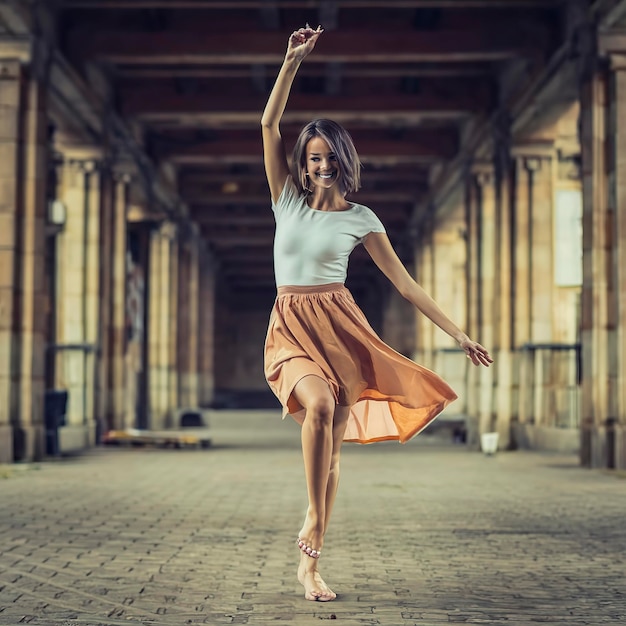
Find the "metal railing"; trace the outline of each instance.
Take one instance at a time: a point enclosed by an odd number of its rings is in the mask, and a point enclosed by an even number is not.
[[[581,344],[539,343],[535,344],[527,343],[520,348],[518,361],[519,423],[530,423],[539,426],[562,428],[580,428],[580,396],[582,373]]]

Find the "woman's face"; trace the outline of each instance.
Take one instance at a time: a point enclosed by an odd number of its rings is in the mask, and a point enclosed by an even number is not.
[[[323,189],[330,189],[335,185],[340,176],[339,166],[335,154],[331,150],[327,142],[322,137],[314,137],[306,144],[306,172],[308,173],[309,189],[313,190],[316,186]]]

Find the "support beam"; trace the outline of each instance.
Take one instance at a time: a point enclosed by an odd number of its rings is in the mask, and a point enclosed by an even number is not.
[[[449,159],[455,156],[458,145],[457,133],[452,129],[442,129],[435,131],[423,131],[395,139],[382,136],[367,137],[365,133],[352,133],[354,142],[361,158],[378,162],[379,158],[395,158],[399,161],[415,163],[427,163],[442,159]],[[226,137],[211,141],[186,142],[175,138],[158,138],[154,140],[155,151],[160,159],[166,159],[179,166],[195,166],[214,163],[222,163],[226,160],[248,162],[252,160],[262,160],[262,143],[257,131],[256,137],[243,140]],[[284,141],[286,146],[293,146],[297,138],[297,134],[286,134]]]
[[[329,117],[334,119],[340,114],[350,114],[353,119],[367,119],[366,115],[374,115],[388,123],[392,119],[416,118],[420,115],[432,119],[454,119],[489,108],[494,104],[492,94],[485,90],[473,92],[467,92],[440,96],[436,94],[412,95],[393,93],[382,98],[378,95],[349,95],[335,96],[323,94],[303,94],[295,93],[290,97],[288,109],[284,118],[284,123],[295,122],[303,116],[307,121],[316,117]],[[252,93],[237,99],[216,94],[192,94],[182,95],[157,89],[140,89],[124,89],[120,95],[121,107],[125,115],[154,120],[173,118],[184,120],[212,119],[213,124],[228,120],[242,124],[258,125],[261,113],[267,101],[267,95]]]
[[[232,205],[247,206],[262,206],[269,207],[271,200],[268,192],[260,195],[244,194],[186,195],[186,202],[192,208],[200,210]],[[417,200],[413,194],[400,192],[394,193],[358,192],[349,196],[350,201],[366,205],[403,206],[411,205]],[[238,214],[231,214],[235,220]]]
[[[258,9],[262,4],[262,0],[84,0],[68,0],[63,4],[68,8],[93,9],[129,9],[134,10],[153,9]],[[551,6],[556,6],[560,0],[420,0],[419,6],[423,8],[517,8],[522,7],[527,8]],[[336,0],[338,7],[345,9],[391,8],[410,9],[415,8],[415,0]],[[275,0],[274,4],[279,8],[294,8],[299,9],[303,7],[303,0]]]
[[[318,63],[340,62],[345,63],[362,63],[489,62],[500,61],[518,56],[541,44],[546,30],[537,22],[537,37],[530,43],[524,28],[503,29],[480,28],[469,30],[423,31],[417,36],[412,32],[385,32],[367,31],[367,46],[364,46],[364,31],[327,32],[324,40],[307,62]],[[279,32],[262,32],[248,33],[240,32],[216,33],[209,37],[203,32],[164,31],[151,33],[143,32],[98,31],[90,32],[81,29],[70,34],[70,49],[77,52],[84,58],[94,58],[116,64],[149,65],[185,64],[190,65],[233,65],[264,63],[281,63],[284,56],[285,36]]]

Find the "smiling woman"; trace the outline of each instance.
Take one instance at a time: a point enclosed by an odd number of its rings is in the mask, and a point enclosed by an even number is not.
[[[292,167],[292,175],[300,193],[313,193],[311,186],[311,175],[314,182],[328,181],[339,182],[340,191],[343,196],[351,192],[356,192],[360,187],[360,162],[357,151],[350,135],[342,126],[331,120],[325,119],[318,119],[312,121],[303,128],[297,140],[293,150]]]
[[[291,169],[287,161],[279,126],[296,71],[324,31],[306,26],[290,35],[286,56],[262,117],[264,159],[275,219],[274,264],[278,296],[272,311],[265,344],[265,372],[268,383],[283,405],[283,417],[289,413],[302,427],[302,445],[309,507],[297,540],[301,555],[297,574],[308,601],[332,601],[337,596],[318,573],[318,562],[337,490],[342,441],[365,443],[387,440],[405,442],[423,430],[457,395],[438,375],[395,352],[378,337],[344,285],[350,253],[361,243],[402,295],[456,340],[475,365],[489,365],[492,361],[484,347],[468,338],[408,274],[392,247],[382,223],[369,207],[346,200],[346,194],[359,191],[361,163],[350,134],[339,124],[329,119],[316,119],[304,126],[294,146]]]

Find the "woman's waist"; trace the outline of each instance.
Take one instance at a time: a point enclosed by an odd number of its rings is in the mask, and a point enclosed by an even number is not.
[[[347,290],[343,282],[334,282],[330,283],[317,285],[282,285],[277,287],[277,293],[278,297],[285,295],[312,294],[336,291],[347,291]]]

